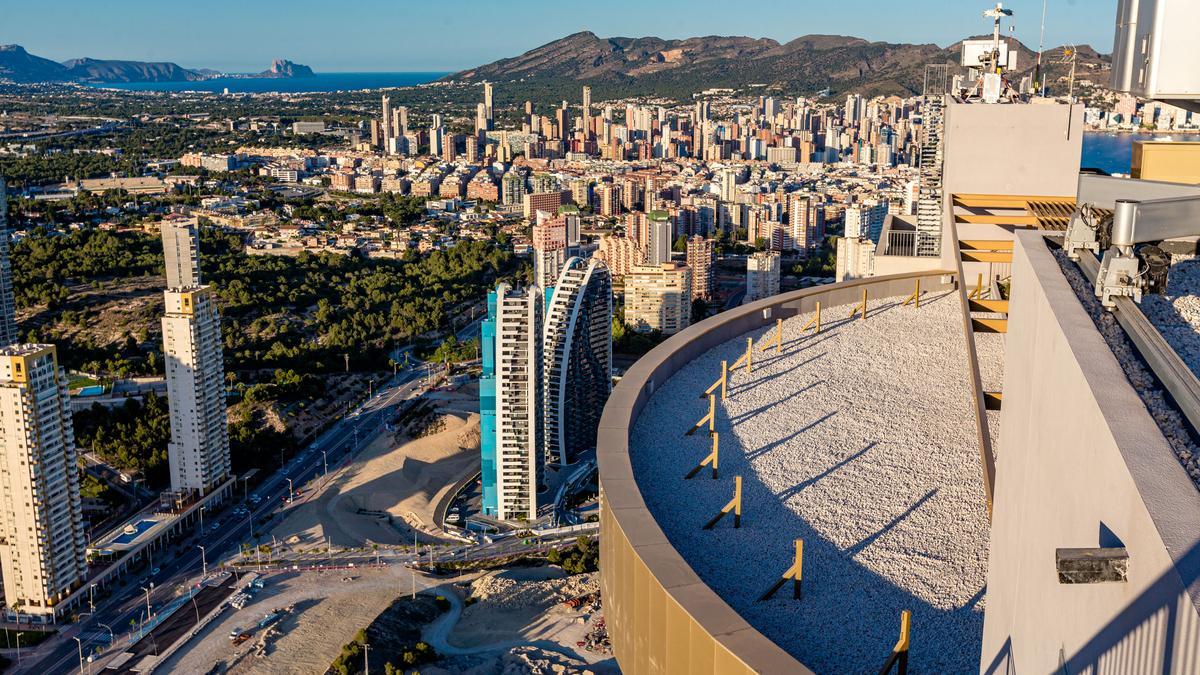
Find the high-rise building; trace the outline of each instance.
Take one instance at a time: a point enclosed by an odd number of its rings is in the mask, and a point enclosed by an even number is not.
[[[592,90],[590,86],[584,85],[582,89],[582,113],[586,122],[590,120],[591,116],[592,98]]]
[[[669,214],[664,211],[653,211],[647,214],[648,220],[648,243],[646,251],[646,264],[653,266],[661,265],[671,261],[672,239],[672,224]]]
[[[761,251],[754,253],[747,257],[747,289],[744,302],[751,302],[775,295],[780,292],[780,254],[773,251]]]
[[[389,95],[382,95],[382,112],[380,124],[381,130],[381,145],[386,149],[389,139],[394,137],[392,112]]]
[[[685,265],[669,262],[658,266],[636,266],[625,278],[625,323],[638,332],[649,332],[657,330],[668,336],[690,326],[691,304],[691,270]]]
[[[687,240],[686,257],[686,264],[692,271],[692,298],[707,301],[711,300],[713,288],[713,266],[714,252],[713,241],[699,235],[694,235]]]
[[[231,471],[224,384],[223,350],[219,313],[210,287],[193,283],[168,288],[164,293],[165,311],[162,323],[171,432],[168,453],[172,491],[206,493],[226,480]],[[195,230],[163,224],[164,246]],[[198,266],[193,276],[175,279],[180,282],[199,281]]]
[[[493,86],[491,82],[483,82],[483,94],[484,98],[483,102],[485,118],[484,119],[484,129],[488,131],[493,130],[494,126]]]
[[[542,398],[542,349],[545,294],[536,286],[521,290],[502,282],[488,297],[488,318],[482,323],[481,334],[482,375],[480,380],[482,509],[484,513],[503,520],[521,519],[534,520],[537,516],[537,494],[543,485],[544,457],[542,442],[544,405]]]
[[[877,244],[881,235],[884,222],[888,211],[886,203],[881,203],[875,200],[867,200],[860,203],[847,206],[844,213],[845,233],[846,238],[868,238]]]
[[[537,223],[533,226],[531,241],[534,259],[534,283],[543,288],[550,288],[555,285],[566,263],[567,247],[567,236],[566,219],[562,216],[552,217],[540,210],[537,214]]]
[[[736,197],[737,173],[730,169],[728,169],[720,173],[720,200],[730,202],[736,201]]]
[[[199,266],[198,227],[197,219],[174,216],[164,220],[161,226],[161,233],[165,263],[167,288],[183,288],[197,286],[201,283]]]
[[[613,277],[624,277],[633,271],[635,267],[643,264],[644,256],[643,250],[636,241],[626,236],[606,236],[601,238],[595,256],[604,261]]]
[[[538,211],[544,211],[551,214],[556,214],[560,208],[570,196],[559,190],[549,191],[535,191],[523,195],[523,209],[525,218],[532,219]]]
[[[818,203],[816,196],[794,192],[788,199],[788,219],[790,247],[802,251],[807,251],[815,248],[823,242],[825,229],[825,215],[824,206]]]
[[[544,400],[545,450],[548,461],[564,464],[572,463],[581,451],[594,447],[599,418],[611,388],[612,316],[612,288],[611,277],[604,263],[595,259],[572,257],[566,264],[556,284],[547,309],[543,345],[545,368]]]
[[[66,379],[58,367],[54,345],[39,344],[15,344],[0,349],[0,443],[3,453],[0,462],[0,554],[6,603],[11,611],[49,623],[66,608],[59,604],[82,583],[86,573],[85,538],[80,493],[80,482]]]
[[[19,341],[15,317],[15,305],[11,271],[10,255],[10,240],[7,222],[7,198],[5,180],[0,176],[0,345],[14,344]]]

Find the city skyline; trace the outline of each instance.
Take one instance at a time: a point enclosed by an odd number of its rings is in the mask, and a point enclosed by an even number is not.
[[[423,5],[372,5],[370,22],[352,14],[332,15],[321,6],[307,0],[289,5],[290,12],[280,15],[275,7],[218,2],[206,13],[138,1],[121,3],[130,11],[117,14],[92,3],[70,0],[51,6],[16,6],[6,9],[8,20],[0,30],[0,44],[19,43],[33,53],[57,60],[83,57],[174,62],[189,68],[211,68],[227,72],[256,72],[278,57],[312,66],[317,72],[452,72],[519,54],[575,32],[588,30],[602,37],[657,37],[675,39],[715,34],[771,38],[783,43],[805,34],[851,35],[873,41],[950,44],[969,35],[986,32],[980,5],[949,0],[923,0],[905,5],[905,12],[881,12],[877,0],[851,0],[833,5],[813,2],[791,3],[768,0],[756,12],[730,13],[717,2],[684,3],[674,0],[646,8],[627,0],[613,0],[603,12],[587,13],[538,11],[539,3],[529,13],[540,18],[535,26],[503,6],[468,1],[464,9],[476,20],[462,21]],[[1107,54],[1117,2],[1099,4],[1050,2],[1047,7],[1045,47],[1085,43]],[[1013,0],[1004,4],[1015,12],[1015,36],[1032,49],[1038,45],[1042,5],[1036,0]],[[352,31],[354,49],[345,49],[345,41],[314,39],[321,33],[334,35]],[[453,54],[442,48],[447,32],[456,36]],[[711,18],[716,11],[723,15],[717,32]],[[396,33],[405,26],[425,28]],[[276,30],[262,31],[262,25],[272,25]]]

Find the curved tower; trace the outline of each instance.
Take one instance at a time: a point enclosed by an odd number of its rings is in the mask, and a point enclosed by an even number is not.
[[[565,263],[547,307],[543,345],[546,384],[544,390],[546,460],[566,465],[582,451],[594,446],[599,419],[611,388],[611,363],[612,282],[607,266],[599,260],[573,257]]]

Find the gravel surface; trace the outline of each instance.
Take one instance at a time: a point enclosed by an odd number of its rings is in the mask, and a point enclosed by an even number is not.
[[[717,430],[721,437],[720,480],[710,480],[707,470],[689,482],[681,477],[707,454],[711,442],[703,433],[684,439],[685,425],[703,416],[707,405],[697,397],[718,375],[722,358],[732,363],[744,351],[745,335],[725,343],[690,363],[659,388],[637,420],[631,442],[632,465],[648,506],[670,540],[697,573],[751,624],[817,672],[877,672],[896,642],[901,609],[913,610],[912,673],[977,672],[982,634],[988,534],[960,308],[955,294],[930,295],[919,310],[899,307],[902,297],[873,302],[867,322],[841,320],[847,308],[825,309],[826,326],[820,336],[800,335],[808,315],[784,321],[785,353],[757,352],[753,373],[734,373],[729,399],[718,407]],[[793,601],[789,584],[767,603],[755,601],[791,564],[796,537],[805,539],[804,600]],[[712,532],[700,529],[732,496],[734,474],[743,476],[743,523],[736,531],[728,516]],[[774,332],[772,326],[754,333],[756,341]]]
[[[1187,421],[1167,396],[1150,370],[1145,366],[1117,320],[1105,310],[1095,295],[1093,286],[1059,248],[1053,248],[1053,252],[1067,280],[1121,366],[1126,376],[1189,475],[1200,488],[1200,449],[1189,437]],[[1189,261],[1171,267],[1167,296],[1148,295],[1143,298],[1141,310],[1195,373],[1200,364],[1200,301],[1193,295],[1187,295],[1187,290],[1200,290],[1200,264]]]

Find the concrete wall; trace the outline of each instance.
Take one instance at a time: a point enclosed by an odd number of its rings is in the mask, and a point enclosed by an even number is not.
[[[944,241],[954,239],[951,194],[994,194],[1075,197],[1081,158],[1083,105],[998,105],[952,103],[946,107],[943,166]],[[951,247],[942,244],[943,267],[952,268],[955,263]]]
[[[989,565],[981,673],[1200,673],[1200,493],[1182,468],[1074,294],[1038,231],[1016,234],[1009,330],[1006,344],[1004,393]],[[1129,552],[1129,574],[1126,582],[1063,585],[1057,581],[1055,549],[1122,545]]]
[[[678,673],[701,675],[737,675],[741,673],[783,673],[799,675],[812,672],[751,626],[699,578],[666,538],[646,507],[629,461],[630,428],[658,385],[703,352],[754,329],[813,310],[817,301],[825,308],[860,302],[864,287],[870,300],[911,294],[917,278],[921,278],[923,290],[934,291],[947,287],[946,271],[864,279],[777,295],[727,311],[690,327],[668,339],[632,366],[609,397],[600,423],[597,444],[601,506],[601,591],[605,605],[605,615],[616,658],[623,672],[632,675]]]

